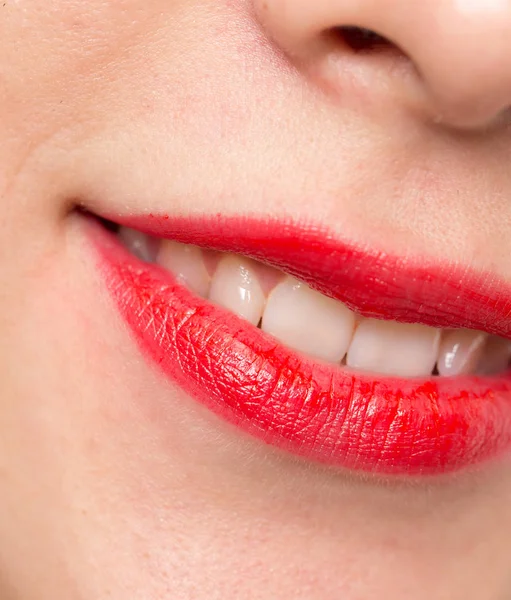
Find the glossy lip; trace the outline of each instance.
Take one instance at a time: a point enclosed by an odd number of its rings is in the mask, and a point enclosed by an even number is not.
[[[495,377],[404,379],[365,374],[311,360],[283,346],[270,336],[232,314],[197,297],[177,283],[171,274],[157,266],[145,264],[129,254],[115,238],[97,226],[89,228],[105,280],[118,308],[145,354],[192,396],[225,419],[267,442],[304,457],[340,467],[382,474],[438,474],[459,470],[499,455],[511,447],[511,374]],[[114,217],[114,221],[155,236],[252,256],[295,275],[367,316],[425,323],[441,327],[470,327],[505,336],[510,335],[511,289],[495,278],[432,264],[421,264],[344,244],[319,228],[304,228],[292,223],[221,217],[195,219],[148,215],[144,217]]]

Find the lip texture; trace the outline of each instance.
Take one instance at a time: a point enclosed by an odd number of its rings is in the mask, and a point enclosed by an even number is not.
[[[440,474],[468,467],[506,451],[511,446],[511,375],[507,373],[496,377],[401,379],[361,373],[311,360],[281,345],[276,340],[236,316],[193,295],[158,266],[145,264],[128,253],[112,235],[93,225],[89,229],[109,291],[144,353],[193,397],[224,418],[266,442],[311,459],[336,466],[384,474]],[[304,228],[288,223],[217,217],[206,219],[150,217],[116,217],[112,220],[156,236],[252,256],[299,277],[365,315],[423,323],[440,327],[468,327],[510,337],[511,289],[494,278],[431,264],[420,264],[344,244],[318,228]]]

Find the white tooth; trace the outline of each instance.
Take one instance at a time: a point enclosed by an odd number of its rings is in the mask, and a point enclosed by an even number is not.
[[[347,354],[347,365],[356,368],[386,374],[405,377],[424,376],[431,375],[437,359],[440,336],[440,330],[418,324],[407,324],[371,319],[364,319],[358,326]]]
[[[491,375],[501,373],[508,369],[511,359],[511,341],[497,336],[489,336],[483,351],[481,359],[476,369],[476,374],[487,375]]]
[[[347,350],[353,334],[355,319],[354,315],[346,306],[311,289],[308,285],[293,278],[288,277],[274,288],[268,298],[262,321],[261,328],[292,348],[302,352],[327,361],[336,362],[341,361]]]
[[[158,249],[158,240],[138,231],[125,227],[120,227],[118,234],[119,237],[122,242],[131,253],[145,262],[155,262]]]
[[[158,255],[158,263],[162,266],[170,271],[175,275],[176,279],[185,285],[190,289],[203,297],[208,295],[210,279],[204,264],[201,249],[196,246],[183,244],[173,241],[165,240],[162,241]]]
[[[249,261],[233,255],[228,255],[220,260],[212,279],[210,292],[209,296],[210,300],[226,308],[254,325],[258,325],[264,310],[265,298],[254,269]]]
[[[466,329],[445,331],[444,330],[440,344],[437,365],[439,375],[444,376],[451,376],[472,373],[479,362],[483,352],[487,336],[485,333]]]

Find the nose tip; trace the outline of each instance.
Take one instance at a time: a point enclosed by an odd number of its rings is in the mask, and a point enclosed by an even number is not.
[[[255,0],[264,25],[275,42],[281,46],[292,60],[318,61],[322,59],[319,41],[330,31],[345,27],[357,27],[373,31],[390,41],[405,54],[413,65],[418,76],[424,111],[433,121],[460,128],[473,129],[487,127],[508,111],[511,104],[511,0],[325,0]],[[408,82],[405,86],[411,96],[415,91]],[[382,62],[374,61],[374,70],[380,68]],[[369,53],[365,60],[372,60]]]

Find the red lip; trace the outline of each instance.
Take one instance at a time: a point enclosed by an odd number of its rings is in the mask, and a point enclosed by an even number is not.
[[[114,237],[92,228],[107,286],[143,351],[192,396],[229,421],[269,443],[327,464],[379,473],[406,474],[437,474],[461,469],[500,454],[511,446],[511,376],[408,379],[371,376],[312,361],[282,346],[271,337],[233,315],[198,298],[176,283],[170,274],[156,266],[144,264],[126,252]],[[331,296],[336,297],[364,315],[424,323],[440,327],[468,327],[510,337],[511,289],[495,278],[431,264],[420,264],[343,244],[324,231],[284,223],[225,218],[191,219],[148,216],[114,219],[120,223],[151,234],[211,248],[252,256],[297,276]]]

